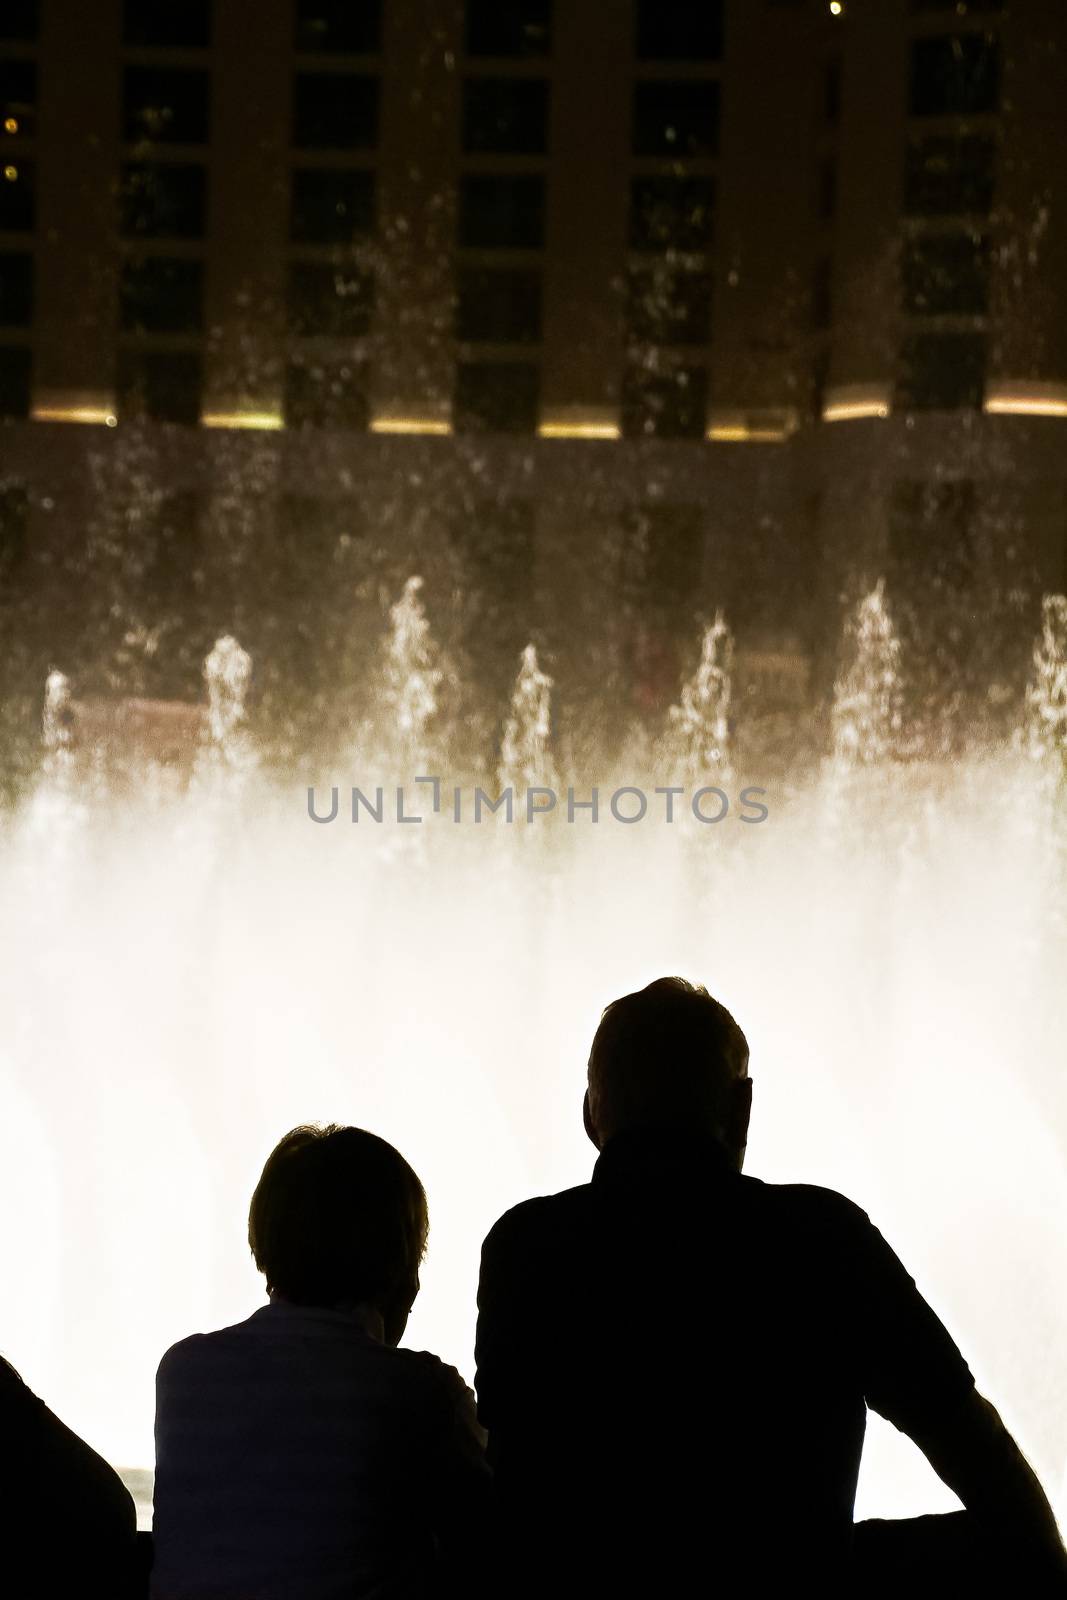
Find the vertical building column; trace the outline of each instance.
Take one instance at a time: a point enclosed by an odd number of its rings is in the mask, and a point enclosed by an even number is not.
[[[391,0],[385,8],[379,162],[379,249],[372,415],[379,424],[409,423],[445,431],[450,417],[453,376],[453,265],[456,242],[456,193],[459,162],[459,107],[463,9],[461,0]]]
[[[121,0],[97,0],[89,7],[80,0],[51,0],[41,7],[39,113],[36,145],[37,201],[35,410],[43,415],[102,422],[114,406],[117,249],[116,193],[121,92],[119,69]]]
[[[628,164],[633,66],[634,7],[629,3],[604,4],[602,0],[569,0],[555,7],[551,71],[541,407],[542,426],[576,433],[612,431],[618,426],[619,393],[624,356],[622,323],[629,205]]]
[[[204,420],[227,418],[253,426],[280,422],[284,364],[286,243],[288,235],[288,153],[293,64],[293,9],[290,3],[263,5],[254,0],[228,0],[214,6],[205,326],[206,352],[203,409]]]

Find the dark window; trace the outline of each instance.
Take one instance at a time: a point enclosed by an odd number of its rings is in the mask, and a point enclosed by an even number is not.
[[[206,198],[206,174],[203,166],[194,164],[164,164],[128,163],[123,166],[120,196],[120,225],[123,236],[197,238],[204,235]]]
[[[630,245],[634,250],[664,251],[670,249],[699,251],[711,244],[714,232],[714,183],[708,178],[671,177],[637,177],[631,181]]]
[[[626,519],[629,545],[640,553],[637,572],[644,601],[659,611],[675,611],[689,608],[700,591],[704,565],[706,513],[698,504],[668,504],[643,507],[631,512]]]
[[[130,415],[194,425],[199,421],[202,380],[202,364],[200,356],[193,352],[148,352],[124,350],[119,352],[117,405],[120,417]]]
[[[905,211],[911,215],[989,214],[993,199],[996,150],[995,140],[981,135],[926,136],[908,149],[905,190]]]
[[[29,415],[31,395],[32,360],[30,349],[24,348],[0,348],[0,416],[24,418]]]
[[[837,161],[835,155],[828,155],[822,161],[819,169],[818,216],[825,221],[833,219],[837,212],[838,178]]]
[[[375,286],[373,274],[355,267],[307,262],[293,262],[290,267],[288,295],[288,318],[290,330],[297,335],[343,338],[364,336],[368,331],[374,306]]]
[[[904,310],[919,315],[953,314],[980,315],[986,313],[988,297],[988,241],[984,237],[967,234],[952,234],[912,238],[905,241],[902,278]]]
[[[627,330],[631,339],[659,344],[676,345],[705,344],[711,337],[712,276],[709,272],[666,269],[633,268],[628,274]]]
[[[633,152],[638,156],[710,157],[718,153],[720,88],[717,82],[692,82],[649,81],[637,83],[634,92],[633,127]]]
[[[968,480],[932,482],[906,481],[895,484],[890,503],[890,553],[895,583],[902,588],[926,592],[931,588],[966,588],[974,572],[975,484]]]
[[[191,144],[202,144],[208,141],[209,81],[207,71],[134,66],[124,68],[124,98],[123,137],[130,143],[145,141]]]
[[[123,40],[127,45],[157,48],[206,48],[210,42],[211,0],[125,0],[123,11]]]
[[[823,108],[824,120],[831,125],[837,125],[840,119],[841,103],[842,65],[840,59],[836,58],[827,61],[824,75]]]
[[[5,0],[0,9],[0,39],[7,41],[27,41],[36,38],[39,24],[39,11],[38,0]]]
[[[120,286],[120,326],[125,330],[142,332],[196,332],[202,327],[203,265],[201,261],[150,257],[142,260],[128,260],[123,265]]]
[[[7,131],[23,136],[32,136],[36,130],[37,71],[35,62],[19,60],[0,60],[0,125],[13,121],[17,127]]]
[[[704,438],[706,426],[708,391],[708,375],[704,368],[677,368],[669,372],[652,372],[641,366],[630,366],[624,376],[621,410],[622,431],[626,437]]]
[[[453,423],[457,433],[532,433],[536,431],[539,411],[540,374],[537,366],[521,363],[462,363],[457,367]]]
[[[21,232],[32,231],[35,220],[35,192],[33,163],[19,159],[5,164],[0,172],[0,232]]]
[[[373,173],[360,171],[297,169],[292,174],[291,235],[295,241],[313,243],[345,243],[367,235],[373,230],[375,221],[375,187]]]
[[[911,111],[913,115],[963,115],[989,113],[997,109],[999,97],[1000,55],[998,40],[991,36],[971,34],[916,40],[912,46],[911,91]]]
[[[300,148],[339,149],[370,149],[377,143],[379,92],[379,81],[376,77],[331,73],[297,73],[294,87],[293,144]]]
[[[137,502],[130,508],[129,521],[140,546],[143,588],[155,604],[180,611],[190,605],[196,593],[199,563],[202,555],[199,499],[194,492],[167,493],[148,503]]]
[[[541,338],[541,278],[539,273],[526,271],[499,271],[464,268],[458,274],[457,337],[467,342],[534,343]]]
[[[815,329],[821,331],[829,328],[832,318],[832,264],[830,258],[823,258],[815,263],[812,282],[812,324]]]
[[[507,58],[541,56],[549,53],[551,37],[551,0],[466,0],[466,50],[470,56]]]
[[[366,431],[369,424],[368,375],[363,364],[351,361],[301,359],[290,363],[287,371],[285,390],[285,420],[289,427],[315,427],[348,431]]]
[[[28,546],[29,500],[26,488],[19,484],[0,485],[0,582],[7,580],[24,563]]]
[[[637,0],[637,24],[636,53],[640,60],[717,60],[722,52],[722,0]]]
[[[912,335],[904,341],[902,352],[902,372],[897,395],[898,404],[905,409],[980,409],[983,399],[986,362],[986,339],[982,333],[931,333]]]
[[[25,327],[31,325],[33,314],[34,264],[31,254],[20,252],[0,253],[0,325],[8,327]]]
[[[460,245],[466,248],[485,249],[504,248],[539,249],[543,244],[545,187],[543,178],[532,176],[484,176],[466,176],[462,181],[460,213]]]
[[[380,49],[382,0],[297,0],[296,11],[295,42],[297,51],[303,53],[376,54]]]
[[[466,80],[463,87],[463,147],[466,152],[537,154],[546,150],[547,129],[548,84],[542,79],[497,79],[476,78]]]
[[[911,0],[911,11],[918,14],[950,11],[963,16],[998,12],[1004,9],[1004,0]]]

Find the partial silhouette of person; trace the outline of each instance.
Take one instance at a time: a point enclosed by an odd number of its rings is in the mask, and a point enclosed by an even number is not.
[[[115,1470],[36,1396],[7,1361],[0,1359],[0,1582],[4,1593],[26,1600],[64,1600],[67,1595],[113,1600],[135,1594],[137,1562],[136,1515],[133,1499]]]
[[[472,1394],[456,1371],[432,1355],[397,1348],[417,1294],[428,1225],[424,1187],[395,1148],[367,1131],[331,1125],[298,1127],[285,1136],[268,1159],[251,1202],[247,1235],[255,1261],[265,1276],[269,1302],[236,1326],[187,1338],[164,1354],[157,1376],[153,1597],[165,1600],[424,1600],[478,1569],[474,1553],[484,1535],[490,1480]]]
[[[992,1406],[981,1397],[955,1343],[868,1216],[839,1193],[802,1185],[772,1185],[742,1174],[752,1095],[746,1037],[729,1012],[703,989],[668,977],[607,1006],[591,1046],[584,1111],[586,1131],[599,1153],[589,1184],[519,1204],[496,1223],[484,1243],[480,1278],[476,1389],[496,1480],[505,1554],[498,1589],[510,1595],[597,1596],[868,1594],[857,1564],[865,1552],[875,1573],[894,1559],[914,1595],[925,1573],[1026,1572],[1036,1587],[1002,1587],[1004,1595],[1059,1591],[1065,1556],[1045,1494]],[[872,1525],[854,1539],[853,1509],[868,1406],[910,1435],[968,1511],[915,1523],[910,1544],[890,1524]],[[955,1580],[935,1592],[969,1593]]]

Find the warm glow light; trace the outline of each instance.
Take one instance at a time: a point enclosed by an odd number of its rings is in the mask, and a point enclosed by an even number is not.
[[[38,405],[33,408],[32,417],[34,421],[43,422],[75,423],[113,427],[117,426],[117,418],[114,413],[103,407],[97,406],[84,406]]]
[[[840,0],[831,0],[829,9],[832,15],[839,16],[843,13],[843,5]]]
[[[4,122],[5,131],[10,134],[14,134],[18,132],[18,120],[14,117],[8,117]]]
[[[18,177],[18,169],[12,165],[7,165],[4,169],[4,177],[7,181],[12,182],[16,181]]]
[[[201,419],[203,426],[212,428],[277,431],[284,427],[284,418],[277,412],[218,412],[204,413]]]
[[[541,438],[556,439],[592,439],[617,440],[621,436],[618,424],[606,422],[546,422],[539,425],[538,434]]]
[[[984,410],[989,414],[1038,416],[1043,417],[1067,417],[1067,384],[1054,382],[1012,383],[1008,382],[997,385],[986,396]]]
[[[444,436],[452,433],[451,424],[445,419],[431,418],[380,417],[371,421],[370,430],[374,434],[407,435],[425,435]]]
[[[788,439],[792,430],[785,427],[751,427],[744,425],[732,425],[722,424],[709,427],[706,434],[708,440],[714,442],[783,442]]]
[[[829,422],[870,418],[883,418],[889,416],[889,408],[885,403],[873,401],[858,401],[835,404],[829,404],[823,408],[822,421]]]

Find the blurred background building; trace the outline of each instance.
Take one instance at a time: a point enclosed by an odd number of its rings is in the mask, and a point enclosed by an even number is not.
[[[812,695],[831,668],[842,604],[885,574],[903,635],[943,682],[947,659],[995,686],[1031,633],[1041,590],[1067,584],[1067,14],[1060,0],[211,0],[4,0],[0,10],[0,603],[10,654],[33,672],[65,656],[121,685],[193,694],[201,642],[225,626],[311,684],[329,679],[351,592],[368,603],[416,569],[479,673],[504,682],[531,636],[561,682],[616,687],[640,710],[671,698],[700,621],[722,606],[738,636],[743,689],[758,701]]]

